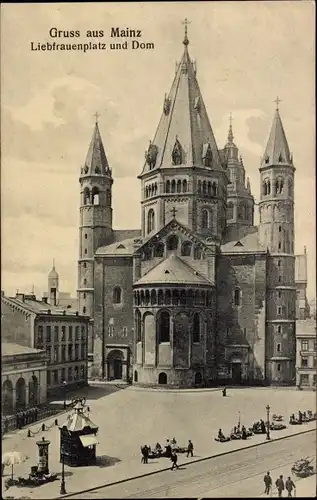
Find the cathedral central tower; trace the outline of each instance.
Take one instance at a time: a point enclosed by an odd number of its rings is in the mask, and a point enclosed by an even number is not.
[[[196,65],[190,58],[188,50],[189,40],[185,29],[184,50],[182,58],[176,69],[175,77],[169,93],[165,95],[162,114],[156,133],[145,154],[146,161],[140,175],[142,190],[141,194],[142,236],[147,237],[163,227],[176,215],[177,220],[202,237],[212,237],[216,242],[220,242],[225,223],[226,199],[228,181],[225,166],[219,154],[214,135],[196,77]]]

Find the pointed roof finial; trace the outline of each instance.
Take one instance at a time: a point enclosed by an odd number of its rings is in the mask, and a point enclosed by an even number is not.
[[[98,119],[100,115],[97,111],[94,115],[95,119],[95,120],[96,125],[98,123]]]
[[[278,95],[275,101],[272,101],[276,103],[276,111],[280,110],[279,109],[279,103],[282,102],[279,98]]]
[[[53,258],[53,265],[52,269],[55,270],[55,258]]]
[[[188,37],[187,34],[187,27],[189,23],[190,25],[190,23],[186,17],[183,22],[182,20],[182,23],[185,27],[185,33],[183,43],[186,47],[189,43]]]
[[[229,120],[229,124],[228,141],[230,143],[232,143],[234,138],[232,128],[232,113],[230,112]]]

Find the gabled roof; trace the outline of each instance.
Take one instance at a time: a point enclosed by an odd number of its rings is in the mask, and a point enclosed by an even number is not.
[[[193,242],[198,244],[203,247],[205,247],[205,243],[194,233],[187,227],[182,224],[175,218],[172,218],[167,224],[161,228],[154,234],[147,237],[147,239],[144,239],[141,245],[138,250],[142,249],[144,247],[149,244],[154,244],[159,241],[159,239],[167,234],[172,231],[178,230],[184,234],[188,235],[188,236]]]
[[[95,253],[96,256],[132,256],[134,252],[134,238],[129,238],[124,240],[113,243],[109,245],[103,246],[98,248]]]
[[[43,314],[47,314],[49,310],[51,315],[66,316],[78,316],[80,319],[87,318],[89,317],[81,314],[76,315],[76,311],[69,309],[65,309],[61,306],[55,306],[35,299],[29,299],[27,294],[23,300],[16,297],[1,297],[1,300],[8,305],[19,308],[24,311],[28,313],[37,314],[39,315]],[[23,295],[22,293],[18,295]]]
[[[94,127],[93,135],[89,147],[84,167],[82,169],[81,176],[100,175],[107,176],[111,176],[111,172],[105,152],[99,129],[97,121]]]
[[[263,167],[282,164],[292,164],[291,156],[288,144],[282,122],[279,111],[280,110],[276,109],[268,140],[263,157],[262,156],[261,166]]]
[[[98,428],[90,419],[87,415],[83,413],[83,408],[80,404],[76,404],[74,408],[74,412],[70,415],[69,414],[65,425],[69,431],[80,431],[84,429],[85,427],[89,427],[92,429],[98,429]]]
[[[212,286],[212,283],[203,276],[193,269],[185,262],[175,254],[171,254],[168,258],[161,262],[136,282],[133,286],[146,285],[157,283],[161,284],[186,285],[197,285]]]
[[[222,253],[236,254],[251,253],[249,252],[260,253],[266,253],[267,251],[265,247],[260,244],[258,234],[257,228],[252,228],[252,232],[243,235],[243,233],[237,238],[222,244],[221,249]]]
[[[188,39],[185,37],[183,57],[178,65],[173,83],[169,93],[165,98],[162,115],[153,141],[148,152],[150,160],[154,158],[153,165],[150,165],[151,161],[146,162],[141,175],[152,169],[172,167],[172,154],[176,145],[180,145],[182,152],[182,158],[179,166],[202,166],[202,153],[204,145],[209,144],[212,152],[212,162],[211,169],[222,170],[222,166],[215,138],[196,77],[196,66],[191,60],[188,51]]]

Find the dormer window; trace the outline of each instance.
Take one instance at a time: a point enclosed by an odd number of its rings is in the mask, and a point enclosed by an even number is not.
[[[283,158],[281,152],[278,158],[278,162],[281,163],[283,162]]]
[[[181,165],[182,163],[182,148],[180,143],[177,138],[172,153],[172,161],[174,165]]]
[[[265,163],[268,164],[269,162],[269,158],[268,154],[265,158]]]
[[[88,170],[88,166],[86,164],[84,168],[84,173],[87,174],[89,169]]]
[[[95,172],[96,174],[100,174],[100,169],[97,165],[95,168]]]
[[[212,161],[213,157],[210,144],[208,143],[203,145],[203,149],[202,158],[204,166],[209,167],[213,166],[212,165]]]
[[[194,108],[198,113],[200,110],[200,98],[199,96],[195,98]]]
[[[163,108],[164,114],[167,115],[169,114],[171,101],[170,100],[170,99],[166,97],[166,94],[165,96]]]
[[[145,153],[146,163],[149,165],[150,169],[150,170],[154,168],[155,167],[158,150],[156,146],[150,142],[149,148],[148,149]]]

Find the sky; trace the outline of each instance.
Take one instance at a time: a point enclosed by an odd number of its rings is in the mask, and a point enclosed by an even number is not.
[[[258,170],[273,118],[277,95],[281,99],[280,112],[295,166],[295,253],[302,253],[305,244],[308,254],[308,296],[314,298],[316,285],[315,194],[315,75],[314,33],[315,7],[313,2],[304,1],[246,2],[182,2],[46,4],[1,4],[1,139],[2,279],[1,288],[7,295],[34,290],[40,296],[47,288],[47,277],[54,257],[60,278],[60,290],[75,295],[77,282],[79,199],[79,172],[84,162],[93,130],[96,110],[100,114],[99,126],[114,179],[113,194],[114,229],[140,228],[140,182],[137,178],[143,167],[145,150],[153,137],[163,108],[164,94],[169,92],[175,72],[175,63],[180,60],[183,50],[184,18],[188,18],[189,54],[197,62],[197,77],[218,146],[222,148],[226,141],[231,111],[235,141],[240,150],[255,199],[259,200],[260,179]],[[154,43],[154,49],[109,50],[109,42],[123,42],[127,39],[110,38],[111,28],[142,30],[138,41]],[[106,50],[84,51],[38,51],[30,48],[53,41],[57,43],[106,43]],[[104,30],[103,38],[87,39],[87,30]],[[71,30],[80,30],[80,38],[64,38]],[[60,39],[50,36],[51,28],[62,31]]]

